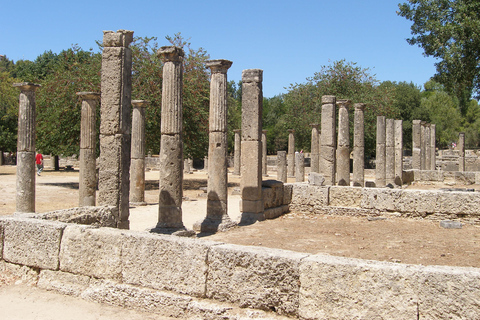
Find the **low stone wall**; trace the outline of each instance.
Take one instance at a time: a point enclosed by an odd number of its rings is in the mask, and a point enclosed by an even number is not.
[[[0,222],[0,267],[2,271],[30,277],[39,287],[81,297],[90,300],[145,310],[168,316],[187,317],[192,316],[204,319],[231,319],[246,318],[263,318],[280,319],[283,315],[304,319],[474,319],[480,317],[480,269],[470,268],[411,265],[343,258],[320,254],[316,255],[269,248],[234,245],[198,239],[77,225],[29,218],[1,217]]]
[[[407,175],[414,178],[412,179],[403,179],[408,182],[417,181],[421,181],[444,182],[451,183],[452,185],[459,184],[465,185],[476,184],[480,184],[480,172],[468,171],[463,172],[455,171],[429,170],[410,170],[408,171],[404,171],[404,176]]]
[[[469,223],[480,225],[480,193],[474,192],[431,190],[390,189],[386,188],[364,188],[340,186],[316,186],[305,183],[294,183],[292,187],[292,200],[289,209],[313,213],[370,216],[376,216],[386,214],[393,214],[404,217],[418,217],[439,220],[448,219],[459,220]]]

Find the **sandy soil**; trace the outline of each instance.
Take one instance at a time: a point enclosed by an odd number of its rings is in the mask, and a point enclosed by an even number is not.
[[[462,229],[442,229],[438,222],[389,217],[385,220],[370,221],[366,218],[306,214],[301,212],[292,212],[277,219],[259,222],[249,226],[237,227],[227,232],[217,234],[206,237],[210,240],[222,241],[230,243],[278,248],[311,253],[325,253],[341,256],[412,264],[480,267],[480,226],[463,225]],[[78,171],[71,172],[46,170],[36,181],[36,212],[44,212],[78,206]],[[206,212],[206,194],[199,188],[207,186],[207,176],[203,171],[185,175],[183,211],[183,219],[186,227],[191,228],[194,222],[202,219]],[[146,172],[146,196],[147,206],[130,207],[130,222],[132,230],[145,230],[156,225],[158,210],[158,171]],[[15,166],[0,166],[0,215],[11,215],[15,210]],[[14,309],[16,303],[23,305],[28,302],[29,294],[23,295],[24,286],[0,286],[0,306],[7,305]],[[229,197],[229,216],[237,222],[240,216],[238,195],[233,195]],[[453,186],[439,184],[417,184],[408,188],[430,189]],[[239,185],[239,177],[229,174],[229,193]],[[111,315],[94,318],[82,317],[82,319],[122,319],[112,310]],[[54,317],[34,317],[22,316],[21,319],[58,319]],[[84,303],[81,299],[77,299],[73,307]],[[480,189],[477,185],[460,187]],[[29,289],[33,296],[38,289]],[[271,178],[275,179],[276,173],[269,173]],[[58,296],[60,300],[74,298]],[[52,296],[53,304],[57,300]],[[141,319],[151,319],[146,316]],[[99,314],[96,310],[92,314]]]

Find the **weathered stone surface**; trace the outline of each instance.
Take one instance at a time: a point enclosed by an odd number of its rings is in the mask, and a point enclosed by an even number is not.
[[[350,138],[348,108],[351,104],[351,100],[337,100],[338,112],[338,137],[337,141],[336,162],[336,172],[337,176],[336,178],[338,185],[345,186],[350,186]]]
[[[211,132],[209,134],[209,148],[208,152],[210,165],[211,170],[208,175],[207,184],[208,187],[207,192],[207,217],[220,217],[227,214],[228,183],[227,168],[227,137],[226,132]]]
[[[295,135],[294,137],[295,130],[291,129],[289,129],[288,144],[287,165],[287,173],[288,177],[295,177]]]
[[[308,176],[308,182],[310,185],[319,186],[323,186],[325,182],[325,180],[323,176],[321,174],[313,172],[310,172]]]
[[[348,207],[360,207],[362,199],[362,188],[344,187],[333,186],[329,188],[329,206]]]
[[[480,270],[477,268],[465,268],[441,266],[427,266],[420,268],[417,274],[418,280],[417,291],[418,299],[418,313],[419,319],[475,319],[479,317],[480,313],[480,289]]]
[[[37,286],[42,289],[51,290],[58,292],[62,294],[74,296],[80,296],[81,293],[88,288],[90,281],[90,277],[81,275],[77,275],[70,273],[59,271],[41,270],[39,276]]]
[[[37,283],[39,275],[39,269],[37,268],[30,267],[23,265],[5,262],[4,260],[0,260],[0,274],[5,277],[11,277],[16,279],[16,281],[29,286],[35,286]]]
[[[403,120],[394,120],[394,131],[395,153],[395,179],[394,177],[395,184],[401,186],[403,183],[403,173],[402,175],[403,169]],[[435,170],[435,166],[433,166],[433,170]]]
[[[17,150],[17,152],[35,152],[36,124],[36,109],[35,92],[41,85],[27,82],[23,83],[14,83],[13,86],[20,89],[19,101],[18,120]]]
[[[35,152],[26,151],[17,152],[17,162],[16,185],[16,212],[23,213],[28,213],[35,212],[35,176],[36,172],[35,165]]]
[[[266,180],[262,182],[262,188],[264,204],[264,209],[270,208],[279,207],[283,205],[284,199],[284,195],[283,184],[281,181],[273,180]]]
[[[180,237],[175,237],[164,235],[154,235],[136,232],[128,232],[123,239],[122,250],[122,268],[123,281],[130,284],[137,285],[163,290],[168,290],[200,297],[205,295],[205,285],[207,269],[206,257],[209,248],[220,243]]]
[[[132,158],[130,166],[131,170],[130,171],[130,203],[136,205],[146,205],[145,198],[145,163],[144,159],[136,159]]]
[[[103,45],[107,47],[128,47],[129,45],[133,40],[133,31],[125,30],[118,30],[117,32],[111,31],[103,31]]]
[[[302,260],[300,267],[300,283],[299,316],[303,319],[417,319],[417,302],[416,285],[414,279],[417,268],[412,266],[337,257],[326,255],[314,255]]]
[[[257,69],[248,69],[242,71],[242,81],[243,85],[242,90],[242,142],[247,141],[261,141],[262,119],[263,94],[262,90],[263,70]]]
[[[335,104],[336,102],[336,96],[322,96],[321,132],[320,139],[319,173],[320,173],[324,176],[326,185],[335,185],[336,177],[336,110]]]
[[[412,120],[412,168],[415,169],[420,170],[421,168],[421,120]]]
[[[292,201],[293,188],[293,184],[284,184],[283,188],[284,192],[284,196],[283,197],[284,201],[283,204],[286,205],[290,204]]]
[[[370,188],[364,188],[362,191],[362,198],[361,207],[367,209],[374,209],[390,211],[396,211],[396,203],[402,192],[399,190],[384,189]]]
[[[395,132],[394,119],[386,119],[385,148],[385,184],[388,186],[395,186]]]
[[[93,206],[85,206],[60,210],[33,215],[32,217],[37,219],[52,220],[68,223],[72,223],[92,226],[95,227],[116,227],[116,218],[118,215],[118,208],[111,206],[101,206],[97,207]]]
[[[447,220],[443,220],[441,221],[440,222],[440,227],[447,229],[461,229],[462,227],[462,223],[458,221]]]
[[[446,214],[467,215],[475,217],[480,217],[480,212],[478,208],[480,208],[480,193],[476,192],[451,192],[433,191],[429,192],[437,194],[437,199],[434,204],[435,212],[443,213]]]
[[[80,149],[80,159],[79,182],[79,206],[95,206],[96,202],[97,179],[96,160],[96,149],[92,148],[86,149]]]
[[[258,141],[242,141],[242,154],[241,152],[242,160],[241,159],[242,167],[241,178],[242,200],[261,200],[261,183],[262,179],[261,166],[261,143]]]
[[[274,310],[280,314],[296,315],[298,310],[299,270],[300,261],[309,255],[289,251],[267,248],[251,247],[227,244],[213,247],[208,256],[208,271],[206,287],[207,297],[219,300],[232,302],[244,307],[258,308],[264,310]]]
[[[311,159],[310,172],[314,172],[318,173],[319,171],[319,152],[320,142],[319,129],[319,124],[309,124],[312,128],[311,137],[311,156],[310,154]]]
[[[375,167],[375,181],[376,187],[386,187],[386,162],[385,164],[386,158],[386,121],[385,116],[377,116],[376,141]]]
[[[329,203],[329,187],[323,187],[313,186],[306,184],[297,184],[293,187],[292,194],[292,198],[291,202],[297,204],[302,204],[310,206],[315,208],[316,207],[327,206]]]
[[[353,105],[355,109],[354,114],[354,142],[353,151],[353,186],[364,187],[364,163],[365,159],[364,144],[364,112],[366,105],[363,103],[357,103]]]
[[[305,162],[304,155],[302,152],[298,152],[296,153],[295,154],[295,181],[298,182],[304,182],[305,180]]]
[[[3,253],[4,237],[4,230],[3,221],[0,220],[0,260],[4,259],[3,258]]]
[[[237,129],[233,131],[235,135],[234,142],[234,170],[233,174],[238,175],[240,175],[241,171],[241,130]]]
[[[60,270],[66,272],[98,278],[121,279],[122,274],[121,263],[121,251],[124,238],[123,233],[114,229],[104,228],[96,229],[85,226],[70,225],[64,231],[60,251]]]
[[[57,270],[59,266],[59,252],[62,233],[66,227],[66,224],[58,222],[38,220],[34,219],[10,218],[0,218],[4,231],[3,259],[9,262],[26,265],[31,267],[44,269]]]
[[[289,206],[287,205],[283,205],[279,207],[269,208],[264,210],[264,215],[265,219],[274,219],[288,212],[289,212]]]
[[[282,181],[280,182],[286,183],[287,181],[287,156],[286,151],[277,151],[277,180]],[[479,179],[480,181],[480,176]]]
[[[336,177],[335,170],[336,166],[335,164],[336,154],[336,150],[334,147],[326,146],[322,146],[321,149],[319,163],[320,170],[325,179],[325,185],[335,185],[335,180],[336,182],[335,175]]]

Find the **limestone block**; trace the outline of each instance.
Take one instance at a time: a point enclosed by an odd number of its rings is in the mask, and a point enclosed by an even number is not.
[[[3,220],[0,220],[0,260],[4,259],[3,258],[3,253],[4,235],[4,227]]]
[[[378,188],[362,188],[362,195],[361,208],[368,209],[375,209],[383,211],[397,211],[397,206],[398,198],[401,196],[402,192],[401,190],[397,190]]]
[[[288,205],[283,205],[279,207],[269,208],[264,210],[264,215],[265,219],[273,219],[278,217],[289,211],[289,209]]]
[[[419,319],[477,319],[480,314],[480,289],[480,269],[476,268],[465,268],[441,266],[428,266],[420,269],[418,273],[418,301]]]
[[[310,172],[308,176],[308,182],[310,185],[317,186],[323,186],[325,181],[325,179],[322,174],[314,172]]]
[[[439,193],[435,191],[421,190],[402,190],[398,198],[395,203],[395,211],[403,212],[408,213],[412,216],[421,215],[419,216],[424,216],[427,214],[436,212],[436,209],[439,198]]]
[[[117,32],[111,31],[103,31],[103,43],[104,47],[128,47],[129,45],[133,40],[133,31],[125,30],[118,30]]]
[[[63,223],[50,221],[45,221],[33,219],[13,218],[1,218],[4,230],[3,259],[9,262],[44,269],[57,270],[59,266],[59,252],[62,233],[67,225]]]
[[[118,216],[118,209],[114,207],[102,206],[97,207],[93,206],[87,206],[83,207],[79,207],[54,211],[38,214],[31,216],[37,219],[52,220],[68,223],[82,224],[97,227],[116,227],[115,217]]]
[[[181,206],[181,203],[183,194],[182,189],[183,173],[183,150],[181,136],[179,135],[162,135],[161,140],[160,165],[161,166],[159,182],[160,194],[160,202],[161,206]]]
[[[414,170],[413,172],[415,181],[443,181],[444,179],[444,175],[443,171],[438,170]]]
[[[16,185],[16,212],[28,213],[29,212],[35,212],[35,181],[36,177],[35,156],[35,152],[22,152],[17,152],[17,162]]]
[[[455,181],[456,183],[468,185],[470,184],[474,184],[475,182],[475,172],[456,172],[454,173]]]
[[[290,204],[292,200],[293,186],[293,184],[284,184],[283,190],[284,190],[283,200],[284,200],[283,204],[286,205]]]
[[[135,232],[128,232],[123,240],[122,251],[122,269],[123,281],[130,284],[144,286],[156,289],[173,291],[186,294],[200,297],[205,295],[205,285],[207,269],[206,259],[208,248],[221,243],[187,238],[170,236],[166,235],[150,234]]]
[[[189,303],[192,299],[191,297],[130,285],[120,283],[110,280],[102,280],[92,279],[89,288],[82,293],[81,297],[87,300],[118,306],[131,309],[142,310],[152,312],[171,317],[184,317]]]
[[[480,172],[475,172],[475,184],[480,184]]]
[[[315,207],[320,206],[327,206],[329,203],[329,187],[311,186],[307,184],[294,184],[292,192],[292,199],[291,203],[298,204],[302,204],[311,206]]]
[[[78,296],[89,287],[90,277],[87,276],[77,275],[60,271],[41,270],[39,276],[37,286],[40,288],[47,290],[52,290],[58,292],[62,294],[74,296]]]
[[[261,183],[262,179],[261,160],[261,142],[257,141],[242,141],[241,164],[241,179],[242,199],[255,201],[261,199]]]
[[[333,186],[329,188],[329,206],[350,207],[360,207],[362,199],[362,189],[353,187],[343,187]]]
[[[432,191],[438,193],[437,200],[435,203],[435,211],[440,213],[449,214],[466,215],[478,217],[480,216],[480,193],[476,192],[452,192]]]
[[[298,310],[299,270],[300,261],[309,255],[284,250],[256,247],[251,247],[227,244],[213,247],[208,256],[208,271],[206,287],[207,297],[223,301],[229,301],[244,307],[256,308],[264,310],[273,310],[280,314],[296,315]]]
[[[23,265],[5,262],[4,260],[0,260],[0,273],[3,277],[2,280],[6,278],[14,279],[17,283],[17,281],[29,286],[34,286],[37,284],[39,275],[39,269],[30,267]]]
[[[121,250],[124,239],[123,233],[119,230],[107,228],[96,229],[86,226],[69,225],[65,230],[62,239],[62,243],[60,249],[60,270],[66,272],[100,278],[121,279]]]
[[[242,71],[242,76],[243,83],[242,90],[242,141],[261,141],[262,118],[263,95],[262,90],[263,70],[257,69],[250,69]]]
[[[300,283],[299,316],[303,319],[416,319],[417,313],[417,301],[414,278],[417,268],[413,266],[338,257],[326,255],[314,255],[302,260],[300,267]]]
[[[279,206],[283,205],[283,196],[284,198],[283,183],[276,180],[266,180],[262,182],[262,190],[264,203],[264,207],[267,208],[279,207]]]
[[[240,210],[241,212],[252,213],[263,213],[264,209],[264,203],[263,199],[259,200],[255,200],[257,201],[251,200],[240,200]]]

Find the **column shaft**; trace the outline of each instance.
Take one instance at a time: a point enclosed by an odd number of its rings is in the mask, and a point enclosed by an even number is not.
[[[431,144],[430,142],[431,152],[431,170],[436,170],[436,126],[435,124],[431,124],[430,130]]]
[[[376,158],[375,163],[376,167],[375,172],[375,181],[376,187],[386,187],[386,168],[385,164],[386,156],[386,121],[385,116],[377,116],[376,144]]]
[[[322,96],[321,134],[320,141],[321,141],[319,163],[320,173],[325,177],[325,185],[335,185],[336,159],[336,96]]]
[[[262,130],[262,174],[263,176],[267,176],[267,138],[266,136],[267,130]]]
[[[387,186],[392,187],[394,186],[395,182],[395,134],[394,119],[386,119],[386,124],[385,159],[385,182]]]
[[[236,175],[240,175],[241,167],[241,130],[237,129],[234,132],[234,170],[233,174]]]
[[[394,132],[395,138],[395,184],[399,186],[403,185],[403,120],[395,120],[394,122],[395,130],[395,134]]]
[[[412,168],[418,170],[422,169],[421,168],[421,120],[413,120],[412,123]]]
[[[465,134],[464,132],[460,132],[459,135],[457,147],[459,152],[459,170],[460,172],[464,172],[465,170]]]
[[[337,157],[336,162],[336,170],[338,185],[345,186],[350,186],[350,148],[349,127],[349,123],[348,108],[351,104],[351,100],[337,100],[338,110],[338,132],[337,149],[336,153]]]
[[[295,130],[291,129],[289,129],[288,144],[287,165],[287,173],[288,177],[294,177],[295,175],[295,135],[294,137]]]
[[[431,124],[427,123],[425,125],[425,170],[432,170],[431,167],[431,149],[430,145],[431,141],[430,130],[430,125]]]
[[[133,205],[146,205],[145,198],[145,108],[148,102],[144,100],[132,100],[132,114],[131,159],[130,184],[130,203]]]
[[[312,128],[311,137],[311,167],[310,172],[314,172],[318,173],[319,171],[319,132],[318,130],[319,124],[314,123],[316,124],[309,124]]]
[[[287,161],[286,156],[287,152],[285,151],[277,151],[277,180],[282,181],[280,182],[286,183],[287,181]]]
[[[304,182],[305,180],[305,170],[304,157],[304,153],[302,152],[296,152],[295,155],[295,172],[296,170],[295,177],[295,181],[298,182]]]
[[[354,136],[353,159],[353,186],[364,187],[364,161],[365,157],[364,152],[364,117],[365,103],[356,103],[354,106],[355,110],[354,115]]]

